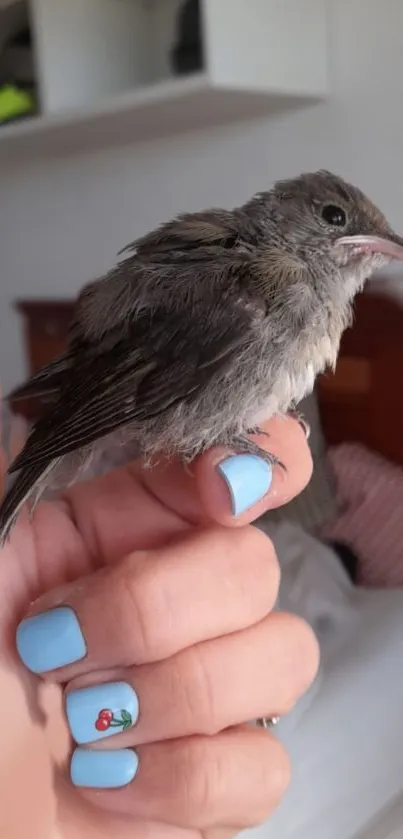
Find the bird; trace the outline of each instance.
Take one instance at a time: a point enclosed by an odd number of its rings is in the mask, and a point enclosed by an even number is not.
[[[114,447],[123,461],[141,457],[144,468],[152,468],[159,458],[179,458],[186,466],[212,446],[223,446],[237,453],[258,455],[277,467],[277,457],[261,448],[256,439],[265,420],[292,412],[313,389],[317,374],[335,366],[343,330],[351,323],[354,298],[374,271],[403,256],[403,239],[397,235],[376,205],[357,187],[329,171],[322,169],[279,181],[232,210],[219,208],[180,214],[120,250],[115,267],[99,279],[88,282],[78,296],[65,352],[12,392],[9,398],[18,399],[46,396],[47,410],[31,429],[24,446],[9,468],[7,489],[0,508],[0,542],[4,545],[25,502],[32,512],[43,493],[79,481],[94,456]]]

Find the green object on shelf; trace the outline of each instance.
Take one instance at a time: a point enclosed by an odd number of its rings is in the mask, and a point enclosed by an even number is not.
[[[4,122],[10,120],[35,112],[36,108],[35,98],[32,94],[13,85],[7,84],[0,88],[0,122]]]

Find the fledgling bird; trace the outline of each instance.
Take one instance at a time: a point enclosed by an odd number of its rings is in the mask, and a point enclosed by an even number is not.
[[[211,446],[223,445],[239,452],[259,454],[276,464],[276,457],[263,453],[251,436],[271,415],[288,413],[312,390],[317,373],[335,364],[342,332],[350,321],[352,301],[374,270],[394,259],[403,259],[403,240],[394,233],[383,215],[359,189],[325,170],[282,181],[232,211],[218,209],[181,215],[125,248],[128,254],[107,276],[86,286],[79,297],[67,351],[12,394],[14,398],[45,394],[50,403],[46,414],[34,426],[22,451],[8,470],[16,476],[0,507],[0,540],[4,542],[25,500],[33,504],[46,488],[76,480],[95,451],[119,446],[124,458],[142,457],[149,464],[159,455],[178,456],[186,463]]]

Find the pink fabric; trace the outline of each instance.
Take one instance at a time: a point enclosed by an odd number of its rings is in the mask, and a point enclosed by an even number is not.
[[[359,583],[366,586],[390,588],[403,586],[403,470],[358,444],[347,443],[329,449],[327,456],[335,478],[337,499],[340,512],[337,518],[326,528],[325,537],[341,541],[350,546],[359,560]]]

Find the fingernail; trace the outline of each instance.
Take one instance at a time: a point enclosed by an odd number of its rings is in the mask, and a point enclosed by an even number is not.
[[[138,768],[138,755],[131,749],[126,749],[102,751],[77,748],[72,755],[70,770],[71,781],[75,786],[95,788],[117,788],[125,786],[133,780]]]
[[[86,644],[77,618],[71,607],[63,606],[25,619],[19,624],[16,634],[16,645],[20,658],[28,669],[35,673],[43,673],[70,664],[83,658],[86,654]]]
[[[242,454],[228,457],[217,466],[219,472],[226,482],[231,496],[232,512],[234,516],[243,513],[264,497],[270,487],[272,479],[272,470],[270,464],[256,455]]]
[[[137,695],[131,686],[124,682],[111,682],[72,691],[66,695],[66,713],[69,726],[73,739],[79,744],[89,743],[121,732],[132,727],[137,722],[139,711],[139,705]]]

